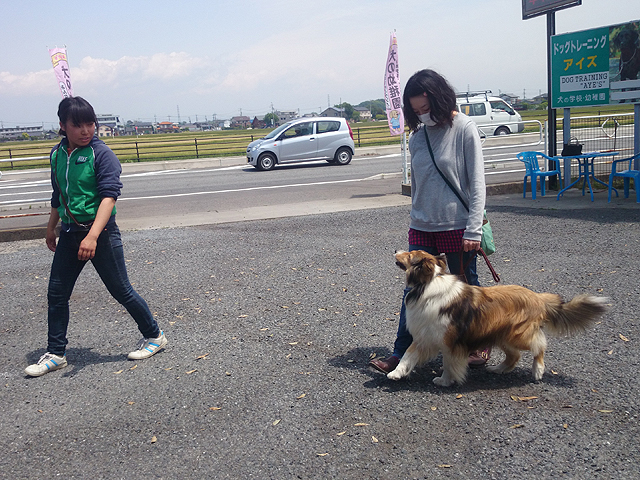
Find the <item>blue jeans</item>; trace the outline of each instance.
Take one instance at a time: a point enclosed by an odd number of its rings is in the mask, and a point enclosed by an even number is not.
[[[404,291],[396,340],[394,344],[394,350],[393,355],[401,358],[413,341],[412,337],[406,327],[406,308],[404,299],[411,288],[405,287]],[[476,262],[477,256],[474,256],[465,270],[465,274],[469,284],[480,286],[476,269]],[[455,253],[446,253],[447,262],[450,272],[454,274],[459,274],[461,268],[459,251]],[[440,253],[433,247],[428,247],[416,245],[409,245],[409,251],[418,250],[422,250],[433,255],[437,255]],[[475,252],[465,252],[463,255],[463,263],[465,264],[469,261],[469,257]]]
[[[60,356],[64,355],[67,342],[66,336],[69,320],[69,300],[78,277],[87,262],[78,259],[78,252],[80,244],[88,232],[69,232],[61,231],[52,264],[48,290],[48,352]],[[112,223],[106,226],[98,238],[95,256],[91,261],[107,289],[116,300],[124,306],[137,323],[139,331],[146,338],[154,338],[160,336],[160,330],[147,304],[132,287],[127,275],[120,232],[116,224]]]

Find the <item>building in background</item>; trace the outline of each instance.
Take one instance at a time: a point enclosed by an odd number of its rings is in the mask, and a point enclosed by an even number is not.
[[[281,125],[287,122],[296,118],[298,118],[298,113],[295,111],[274,111],[275,115],[278,117],[278,121]]]
[[[321,112],[320,115],[322,117],[345,117],[345,108],[337,107],[330,107]]]
[[[355,106],[356,107],[353,107],[354,111],[359,113],[360,119],[362,121],[370,121],[372,118],[372,114],[370,110],[368,108]]]
[[[0,141],[19,140],[27,140],[33,138],[41,139],[45,136],[43,126],[27,126],[23,127],[18,126],[14,127],[4,127],[0,128]]]
[[[236,116],[231,118],[230,123],[231,128],[248,129],[251,125],[251,121],[250,117],[246,116]]]
[[[179,127],[175,124],[172,122],[167,121],[165,122],[161,122],[156,125],[156,129],[157,133],[174,133],[179,131]]]
[[[125,134],[125,123],[121,120],[119,116],[111,114],[96,114],[98,125],[101,126],[110,127],[111,131],[111,135],[98,135],[101,136],[117,136]]]

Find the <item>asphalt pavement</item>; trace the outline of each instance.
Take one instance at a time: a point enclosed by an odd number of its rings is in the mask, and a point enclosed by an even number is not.
[[[139,339],[135,323],[108,294],[91,265],[84,270],[72,296],[67,368],[36,378],[26,378],[22,370],[44,353],[46,345],[46,292],[52,254],[40,239],[0,243],[0,403],[0,478],[188,478],[351,479],[520,478],[636,479],[640,470],[640,362],[638,308],[639,234],[640,207],[632,198],[606,203],[606,192],[597,193],[595,203],[574,189],[557,202],[554,196],[523,199],[521,192],[488,196],[487,207],[498,249],[491,259],[503,282],[571,297],[585,292],[610,298],[610,311],[586,333],[573,338],[549,338],[544,378],[537,384],[531,379],[531,356],[526,352],[514,372],[499,377],[475,368],[464,385],[441,389],[431,382],[441,367],[440,357],[417,369],[408,380],[395,383],[366,366],[371,357],[389,355],[397,326],[404,274],[394,265],[393,251],[406,247],[409,206],[402,206],[192,227],[123,232],[127,265],[134,286],[149,304],[170,341],[166,350],[147,360],[131,362],[125,357]],[[493,283],[487,267],[479,265],[480,281],[487,286]],[[499,363],[502,353],[495,351],[490,363]]]

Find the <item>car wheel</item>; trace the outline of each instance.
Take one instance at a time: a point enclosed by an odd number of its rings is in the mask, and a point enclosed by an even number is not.
[[[506,135],[510,134],[510,130],[506,127],[504,126],[500,126],[502,127],[497,128],[494,134],[497,135]]]
[[[258,158],[257,165],[257,169],[267,171],[274,168],[276,161],[275,156],[270,153],[265,153]]]
[[[352,158],[352,154],[350,150],[345,147],[341,147],[336,153],[334,157],[334,163],[340,165],[346,165],[350,163]]]

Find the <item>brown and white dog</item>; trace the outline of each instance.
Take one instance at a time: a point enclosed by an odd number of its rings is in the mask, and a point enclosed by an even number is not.
[[[606,298],[584,295],[578,296],[565,304],[557,294],[537,293],[520,286],[510,285],[487,287],[470,286],[454,275],[446,273],[446,259],[444,255],[435,257],[423,251],[399,252],[395,254],[396,264],[406,272],[406,283],[410,290],[405,299],[407,318],[407,328],[414,340],[395,369],[387,375],[389,379],[398,380],[409,375],[415,366],[435,357],[441,351],[443,356],[443,375],[432,380],[438,386],[451,386],[454,382],[463,383],[466,377],[469,352],[497,345],[506,355],[505,361],[496,366],[487,367],[494,373],[507,373],[514,369],[520,358],[520,350],[530,350],[534,356],[533,377],[537,381],[543,377],[546,339],[543,329],[558,335],[573,334],[583,331],[599,316],[605,312]]]

